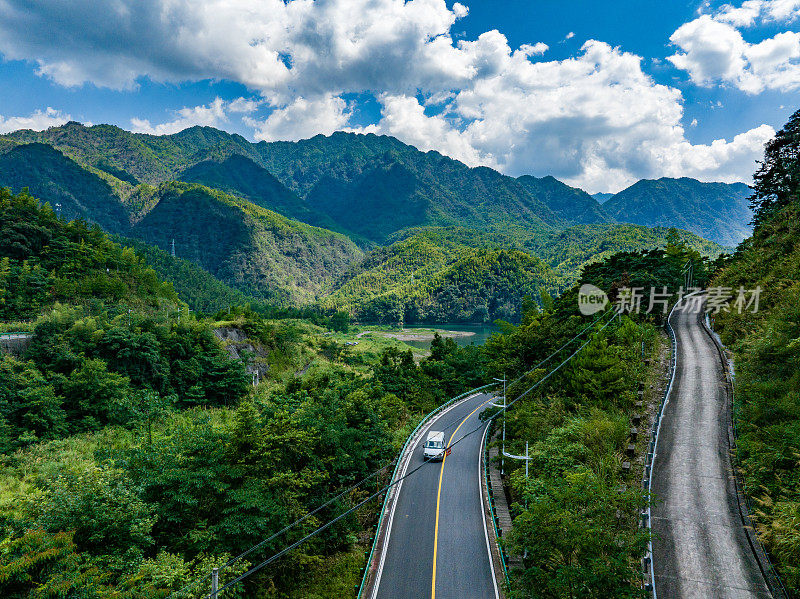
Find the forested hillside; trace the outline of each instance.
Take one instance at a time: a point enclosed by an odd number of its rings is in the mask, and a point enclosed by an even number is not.
[[[583,225],[568,228],[556,233],[536,238],[526,246],[531,252],[540,257],[569,282],[575,281],[583,268],[589,264],[602,260],[618,252],[630,252],[665,247],[670,240],[683,243],[705,256],[716,258],[724,250],[721,246],[687,231],[661,227],[650,228],[643,226],[621,225]]]
[[[196,263],[221,280],[255,297],[277,304],[301,304],[314,300],[324,281],[332,275],[345,269],[361,252],[352,241],[342,235],[294,221],[241,199],[203,186],[170,182],[159,187],[159,202],[132,230],[133,235],[164,250],[171,248],[171,241],[175,239],[177,255]]]
[[[312,323],[264,320],[250,310],[234,306],[211,319],[197,319],[131,249],[123,249],[99,230],[78,221],[65,222],[29,195],[0,192],[0,320],[4,327],[28,327],[34,335],[21,356],[0,355],[0,489],[0,593],[5,597],[137,597],[142,599],[202,597],[211,567],[220,566],[223,584],[364,497],[364,490],[341,492],[389,461],[420,414],[484,378],[485,359],[477,348],[457,349],[452,342],[418,365],[409,353],[390,348],[380,354],[349,355]],[[257,597],[265,589],[279,597],[346,596],[351,592],[364,558],[364,543],[375,517],[373,503],[226,593],[235,597]],[[230,557],[279,532],[286,525],[341,493],[313,518],[274,537],[242,561]],[[257,389],[246,369],[257,357],[265,374]],[[235,342],[244,348],[242,360],[230,358]]]
[[[457,228],[428,228],[413,230],[391,245],[375,250],[333,282],[331,291],[323,301],[323,306],[350,311],[359,319],[369,322],[490,322],[498,318],[518,320],[525,296],[539,298],[543,292],[554,293],[559,290],[560,277],[540,260],[522,251],[502,248],[490,238],[474,230]]]
[[[231,134],[209,127],[193,127],[172,135],[162,135],[134,134],[112,125],[96,125],[88,127],[76,122],[70,122],[62,126],[41,131],[21,130],[0,136],[0,145],[9,146],[36,142],[51,145],[83,166],[92,167],[134,185],[141,183],[156,185],[176,178],[177,173],[211,155],[223,159],[233,153],[258,157],[252,150],[252,145],[240,136]]]
[[[143,241],[168,252],[174,240],[178,257],[192,262],[251,301],[285,307],[319,305],[325,310],[343,308],[359,319],[420,321],[483,320],[519,317],[523,297],[556,290],[574,281],[584,265],[615,253],[664,246],[668,229],[616,224],[594,198],[551,177],[508,177],[486,167],[472,168],[435,152],[422,152],[391,137],[341,133],[294,142],[248,143],[244,138],[208,127],[192,127],[172,136],[137,135],[106,124],[88,127],[73,122],[41,132],[20,131],[0,136],[0,183],[18,191],[25,187],[64,216],[98,223],[107,231]],[[404,267],[392,273],[397,263],[419,261],[427,250],[408,241],[420,228],[461,231],[457,247],[442,254],[442,248],[431,248],[431,262],[426,268]],[[726,188],[684,179],[669,184],[660,182],[666,203],[684,203],[697,186],[714,191],[712,201]],[[184,287],[196,308],[220,305],[207,297],[214,284],[206,278],[203,292]],[[712,256],[720,251],[719,245],[679,232],[690,245]],[[704,216],[706,196],[696,193],[679,221],[688,226],[687,209]],[[509,268],[507,276],[497,273],[500,262]],[[149,253],[155,264],[164,264],[158,253]],[[375,252],[362,264],[363,251]],[[429,235],[425,243],[440,243]]]
[[[461,225],[485,230],[522,229],[543,230],[563,223],[540,199],[530,195],[518,181],[487,168],[469,168],[463,164],[433,151],[424,153],[391,137],[337,132],[330,136],[318,136],[294,143],[278,142],[258,146],[266,167],[284,183],[304,197],[310,206],[328,215],[342,227],[375,241],[382,242],[391,234],[404,228],[423,225]]]
[[[194,262],[173,256],[168,252],[140,240],[118,236],[111,237],[120,246],[133,248],[137,255],[141,257],[144,263],[155,271],[159,278],[172,285],[176,293],[193,311],[211,314],[232,306],[241,306],[258,303],[256,299],[222,282]]]
[[[0,318],[4,321],[30,320],[58,301],[91,305],[106,301],[114,313],[119,314],[130,308],[142,310],[178,309],[181,304],[171,285],[162,283],[134,252],[113,244],[97,226],[91,227],[81,221],[62,222],[50,208],[40,208],[36,199],[26,193],[15,195],[4,189],[0,193]]]
[[[656,180],[642,180],[620,192],[603,204],[602,209],[617,221],[655,227],[675,227],[688,230],[702,237],[729,247],[735,246],[751,233],[749,223],[753,215],[748,206],[748,199],[751,194],[750,188],[745,184],[704,183],[688,178],[663,178]]]
[[[220,161],[205,160],[194,165],[179,174],[180,180],[192,183],[197,183],[242,197],[263,208],[277,212],[291,218],[307,223],[332,229],[337,226],[333,220],[309,207],[307,203],[279,182],[273,175],[250,159],[238,154],[234,154]]]
[[[128,229],[129,223],[128,211],[111,185],[96,174],[88,171],[49,145],[35,143],[15,147],[8,152],[0,155],[0,183],[17,191],[27,188],[36,198],[44,198],[69,220],[78,218],[97,223],[109,232],[120,233]]]
[[[614,219],[605,212],[597,200],[582,190],[568,186],[551,176],[541,178],[525,175],[517,179],[532,196],[540,199],[556,214],[566,222],[572,225],[604,223],[613,223]]]
[[[749,495],[753,508],[751,515],[760,538],[776,564],[786,586],[793,596],[800,596],[800,391],[800,217],[800,114],[799,110],[767,146],[764,162],[755,176],[755,216],[757,224],[752,237],[743,242],[727,265],[717,273],[712,285],[732,290],[762,288],[756,313],[752,305],[741,312],[735,309],[713,315],[714,325],[724,341],[734,352],[736,379],[734,415],[738,429],[737,458],[742,474],[745,493]]]

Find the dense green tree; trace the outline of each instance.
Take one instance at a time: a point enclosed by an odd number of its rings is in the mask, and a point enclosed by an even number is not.
[[[73,540],[74,532],[49,533],[41,528],[29,530],[0,544],[0,593],[10,599],[49,599],[53,598],[76,599],[98,599],[113,596],[113,590],[107,585],[110,577],[79,552]]]
[[[121,471],[102,467],[78,473],[66,473],[48,482],[42,495],[25,506],[26,513],[35,525],[53,533],[60,531],[75,531],[74,540],[78,549],[96,556],[103,555],[105,566],[117,571],[124,571],[128,564],[136,562],[153,543],[151,531],[156,520],[151,506],[141,500],[137,491]]]
[[[638,576],[638,558],[646,548],[647,535],[636,527],[634,514],[641,503],[641,493],[629,491],[620,492],[588,469],[576,469],[560,476],[532,479],[524,488],[521,499],[528,505],[515,520],[511,542],[517,553],[528,552],[532,557],[525,562],[520,580],[515,582],[516,596],[546,599],[634,598],[647,596],[645,590],[633,582]],[[619,521],[618,514],[626,514],[629,522]]]
[[[0,449],[4,453],[35,441],[59,438],[67,432],[67,420],[62,399],[56,395],[53,387],[36,368],[32,362],[23,362],[11,356],[3,355],[0,361]]]
[[[129,418],[126,409],[131,391],[129,378],[109,371],[106,362],[99,359],[87,359],[82,365],[71,373],[63,385],[63,395],[66,409],[74,422],[76,428],[86,430],[94,430],[105,424],[124,424]]]
[[[798,198],[800,193],[800,110],[797,110],[780,131],[766,144],[764,158],[754,176],[753,195],[751,199],[751,207],[755,210],[754,222],[757,226],[779,210]]]

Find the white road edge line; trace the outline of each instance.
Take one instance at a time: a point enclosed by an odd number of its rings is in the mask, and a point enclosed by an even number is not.
[[[478,458],[478,482],[479,498],[481,506],[481,513],[485,536],[489,562],[493,586],[494,587],[495,599],[499,599],[499,595],[492,555],[486,519],[486,505],[484,501],[482,469],[483,461],[483,451],[485,439],[490,425],[487,421],[479,447]],[[487,494],[488,496],[488,487]]]
[[[394,489],[387,527],[386,536],[384,540],[372,592],[369,596],[373,599],[377,597],[390,539],[394,518],[397,503],[403,483],[402,479]],[[481,394],[482,393],[475,393],[452,405],[445,409],[417,433],[417,438],[419,438],[433,426],[439,419],[457,406]],[[416,439],[409,446],[409,450],[405,456],[400,456],[404,461],[402,469],[398,474],[399,478],[403,478],[408,470],[412,457],[417,446]]]

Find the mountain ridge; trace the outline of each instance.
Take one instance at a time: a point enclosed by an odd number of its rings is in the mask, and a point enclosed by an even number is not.
[[[210,127],[193,126],[175,134],[159,136],[129,132],[110,125],[87,126],[72,122],[40,132],[22,130],[0,136],[0,186],[27,187],[40,199],[58,207],[62,216],[97,222],[110,233],[136,238],[168,252],[174,238],[180,257],[191,260],[223,282],[258,300],[282,305],[317,302],[336,292],[337,278],[360,264],[365,252],[393,246],[433,228],[465,231],[456,253],[465,260],[461,272],[484,273],[518,303],[519,297],[495,271],[498,263],[509,267],[519,288],[535,294],[574,279],[593,254],[606,255],[613,249],[635,250],[662,244],[668,230],[621,224],[588,193],[550,177],[510,177],[484,166],[471,167],[434,151],[423,152],[393,137],[339,132],[296,142],[248,142],[245,138]],[[421,318],[433,313],[431,296],[455,307],[450,316],[461,318],[466,314],[506,315],[516,308],[489,303],[455,283],[454,262],[448,258],[422,280],[431,294],[410,308]],[[364,312],[353,298],[379,299],[384,281],[367,293],[346,291],[339,305]],[[690,242],[707,253],[718,254],[720,246],[694,239]],[[635,208],[637,184],[614,197],[632,196],[629,202]],[[470,276],[476,290],[483,288],[480,277]],[[394,290],[411,293],[407,282]],[[385,277],[385,266],[375,271]],[[721,196],[731,190],[719,187]]]
[[[616,194],[602,205],[603,210],[619,221],[648,226],[672,226],[688,230],[725,246],[735,246],[751,234],[749,223],[753,216],[749,206],[750,187],[742,183],[730,184],[715,182],[702,182],[687,177],[675,178],[663,177],[655,180],[643,179]]]

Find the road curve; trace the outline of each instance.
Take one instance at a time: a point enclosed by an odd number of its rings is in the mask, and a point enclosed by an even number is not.
[[[767,598],[771,596],[747,539],[738,509],[728,435],[729,409],[724,370],[718,350],[700,322],[701,313],[690,309],[691,303],[674,311],[670,319],[677,341],[677,359],[673,386],[664,411],[653,470],[652,488],[654,503],[652,510],[653,561],[657,599],[712,598]]]
[[[491,399],[489,395],[477,394],[434,419],[425,429],[421,438],[425,439],[428,430],[443,430],[452,444],[467,433],[472,433],[456,444],[443,462],[429,462],[403,482],[395,501],[387,507],[388,537],[383,547],[370,599],[497,599],[497,588],[493,573],[485,523],[480,481],[481,446],[486,425],[477,418]],[[409,471],[423,463],[422,443],[417,443],[410,458]]]

